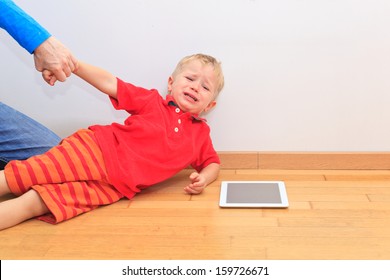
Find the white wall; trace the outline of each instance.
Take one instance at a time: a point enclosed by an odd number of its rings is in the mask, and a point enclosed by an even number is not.
[[[220,151],[389,151],[390,145],[390,2],[386,0],[166,0],[103,0],[87,1],[15,0],[18,4],[32,15],[54,35],[66,44],[78,58],[106,69],[125,80],[147,88],[158,88],[164,95],[168,77],[179,59],[186,55],[201,52],[213,55],[222,61],[226,80],[226,86],[218,101],[218,105],[208,116],[216,149]],[[126,115],[121,112],[115,112],[106,98],[94,89],[74,76],[65,83],[51,88],[43,82],[38,72],[34,71],[32,58],[1,29],[0,36],[0,99],[40,121],[64,137],[76,129],[97,123],[121,122]]]

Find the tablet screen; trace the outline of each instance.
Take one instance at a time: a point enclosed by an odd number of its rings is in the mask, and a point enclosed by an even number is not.
[[[220,206],[225,207],[288,207],[288,201],[284,183],[279,181],[223,181],[221,185],[221,191]]]

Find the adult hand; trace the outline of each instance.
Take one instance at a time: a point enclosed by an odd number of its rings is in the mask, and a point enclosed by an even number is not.
[[[78,61],[66,47],[59,41],[55,37],[50,37],[36,48],[34,52],[34,60],[36,69],[40,72],[47,70],[51,72],[54,76],[56,80],[63,82],[77,69],[78,65]]]
[[[45,69],[45,70],[42,71],[42,76],[43,78],[49,85],[54,86],[54,85],[57,80],[53,73],[50,71]]]

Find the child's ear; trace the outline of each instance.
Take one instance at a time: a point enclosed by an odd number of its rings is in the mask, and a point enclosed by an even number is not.
[[[205,108],[203,112],[205,113],[212,109],[212,108],[216,106],[216,101],[211,101],[213,102],[210,102],[206,108]]]
[[[172,85],[174,81],[172,76],[171,75],[168,79],[168,92],[171,92],[172,88]]]

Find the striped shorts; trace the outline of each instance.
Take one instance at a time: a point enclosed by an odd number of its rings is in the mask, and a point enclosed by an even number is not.
[[[49,213],[37,218],[39,219],[54,224],[71,218],[96,208],[101,205],[113,204],[124,196],[108,183],[106,170],[102,154],[92,131],[87,129],[83,129],[64,139],[59,145],[54,147],[42,155],[34,156],[26,160],[19,161],[17,160],[9,162],[6,166],[4,170],[7,182],[12,193],[19,196],[31,189],[37,191],[50,211]]]

